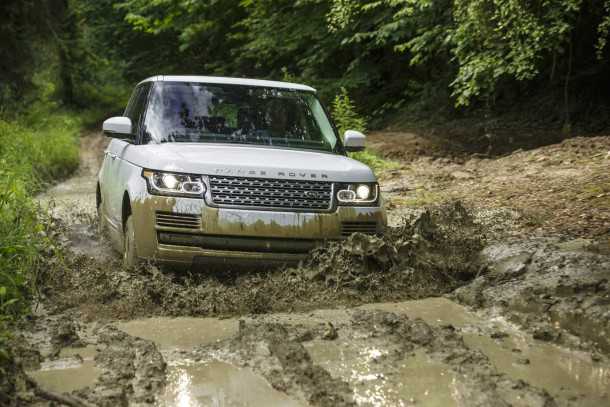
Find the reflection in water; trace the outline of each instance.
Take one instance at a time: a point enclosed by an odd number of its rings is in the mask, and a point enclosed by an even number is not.
[[[176,383],[176,387],[177,393],[175,393],[177,404],[176,402],[176,406],[181,407],[189,407],[195,404],[191,393],[191,381],[190,376],[185,369],[180,369],[176,371],[177,378]],[[170,377],[170,384],[171,382],[171,375]]]
[[[201,362],[193,362],[183,361],[169,367],[168,380],[165,392],[158,406],[197,407],[202,406],[225,407],[271,407],[278,406],[295,407],[304,405],[296,401],[292,400],[286,395],[275,390],[261,377],[256,375],[249,370],[236,367],[226,363],[217,361]]]
[[[304,344],[315,363],[319,364],[329,371],[333,376],[342,378],[350,383],[354,390],[354,399],[359,405],[372,406],[394,406],[401,407],[415,405],[436,407],[455,406],[460,391],[455,376],[447,366],[429,359],[422,351],[418,351],[397,363],[386,359],[394,349],[378,347],[363,343],[358,339],[352,338],[348,340],[331,342],[316,340]]]
[[[465,334],[464,338],[465,342],[469,347],[480,350],[487,355],[498,370],[513,378],[523,380],[535,386],[546,389],[550,394],[561,398],[572,397],[578,398],[578,406],[592,406],[610,405],[610,400],[607,393],[610,388],[610,366],[592,363],[589,356],[581,352],[568,350],[555,345],[538,341],[532,341],[528,336],[520,334],[512,335],[498,342],[489,337],[475,334]],[[512,351],[517,348],[519,352]]]
[[[210,344],[234,336],[238,330],[238,322],[234,319],[200,318],[183,317],[175,318],[170,318],[156,317],[117,323],[116,326],[123,331],[131,335],[154,341],[158,345],[161,350],[172,349],[191,349],[200,345]]]

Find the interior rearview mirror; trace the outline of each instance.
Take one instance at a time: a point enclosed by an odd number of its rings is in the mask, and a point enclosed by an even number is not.
[[[351,152],[361,151],[365,149],[365,142],[366,136],[362,133],[358,131],[352,130],[347,130],[344,134],[344,146],[346,151]]]
[[[108,119],[103,122],[103,131],[106,136],[116,138],[125,139],[129,139],[133,138],[131,118],[127,117],[113,117]]]

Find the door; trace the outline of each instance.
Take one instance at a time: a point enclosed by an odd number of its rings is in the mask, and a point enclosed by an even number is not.
[[[110,223],[116,228],[118,232],[122,233],[122,200],[127,187],[127,181],[122,175],[129,173],[122,168],[127,163],[124,159],[127,150],[131,148],[137,148],[136,142],[138,140],[145,108],[147,103],[148,92],[150,88],[150,82],[137,87],[134,91],[124,115],[132,120],[133,138],[128,140],[113,139],[107,150],[107,155],[105,159],[108,164],[106,183],[106,191],[108,196],[106,209]]]

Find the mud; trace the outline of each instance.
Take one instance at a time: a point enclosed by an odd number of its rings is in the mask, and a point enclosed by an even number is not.
[[[71,392],[71,396],[99,405],[115,405],[151,403],[158,405],[240,405],[244,399],[255,405],[482,405],[599,406],[609,403],[610,362],[592,360],[590,353],[575,351],[538,341],[501,317],[483,312],[473,313],[444,297],[396,303],[367,304],[356,308],[320,309],[312,312],[253,315],[235,319],[157,317],[131,321],[118,321],[110,325],[80,324],[76,329],[79,339],[88,345],[83,348],[63,348],[55,360],[42,362],[42,369],[31,374],[40,386],[52,391]],[[52,343],[52,335],[38,335]]]
[[[41,287],[40,305],[31,319],[24,322],[13,342],[9,364],[3,367],[11,376],[0,379],[0,405],[170,405],[407,406],[413,405],[436,406],[591,406],[610,405],[609,291],[610,267],[607,249],[601,240],[547,238],[524,239],[513,226],[523,215],[509,210],[470,210],[458,202],[406,210],[397,206],[390,213],[392,226],[382,238],[359,235],[318,248],[299,266],[266,271],[206,270],[195,272],[165,270],[151,264],[135,269],[124,269],[105,241],[97,238],[93,189],[86,192],[98,164],[95,152],[104,146],[99,137],[84,138],[82,145],[92,147],[78,176],[52,189],[41,201],[53,202],[59,255]],[[473,313],[457,302],[477,310]]]
[[[319,405],[345,404],[370,405],[470,405],[473,398],[481,405],[494,405],[496,396],[513,405],[562,405],[599,406],[609,403],[610,366],[608,362],[594,361],[589,353],[576,351],[539,341],[498,315],[471,312],[448,299],[431,298],[397,303],[367,304],[357,308],[321,309],[308,313],[285,313],[247,316],[237,319],[154,318],[116,323],[122,330],[156,341],[169,366],[168,383],[165,393],[171,400],[188,399],[203,405],[210,400],[233,400],[237,405],[242,393],[231,387],[233,382],[244,376],[256,383],[263,400],[275,399],[265,382],[289,396],[283,403]],[[318,381],[328,377],[326,371],[333,379],[333,387],[320,387]],[[158,332],[187,331],[186,337],[158,335]],[[218,375],[210,376],[209,366],[218,366]],[[201,393],[205,396],[199,400],[192,395]],[[199,336],[189,334],[189,330],[201,332]]]
[[[486,248],[481,254],[482,261],[486,266],[487,272],[483,273],[470,284],[455,291],[452,297],[468,305],[480,308],[496,307],[534,335],[537,339],[567,344],[574,343],[574,335],[578,340],[578,345],[599,350],[605,353],[610,352],[610,257],[593,251],[589,251],[590,247],[578,241],[562,241],[558,239],[538,239],[527,241],[521,240],[497,244]]]
[[[87,320],[100,319],[131,319],[150,315],[177,316],[222,316],[315,309],[322,306],[355,305],[364,303],[419,298],[446,293],[466,283],[478,273],[478,253],[483,246],[484,236],[470,218],[468,213],[458,202],[447,206],[433,208],[405,221],[402,227],[392,229],[382,239],[356,233],[344,242],[333,242],[312,252],[308,260],[296,267],[265,271],[198,270],[194,272],[167,271],[154,266],[146,266],[133,270],[122,269],[117,260],[103,261],[91,256],[68,256],[66,267],[49,275],[46,287],[47,302],[54,312],[77,311]]]
[[[313,405],[480,405],[521,405],[525,406],[570,405],[598,406],[608,402],[607,386],[610,382],[608,365],[597,366],[583,357],[542,344],[531,344],[530,340],[520,341],[518,331],[505,323],[489,326],[476,316],[462,309],[462,319],[474,322],[460,328],[446,323],[435,324],[405,315],[370,309],[374,307],[384,308],[391,305],[379,304],[366,309],[317,311],[314,316],[289,314],[242,320],[238,336],[218,343],[201,346],[188,357],[204,360],[219,360],[236,365],[249,367],[266,378],[276,389],[284,391],[296,399],[303,398]],[[319,378],[327,376],[319,370],[329,372],[334,379],[332,387],[325,387],[318,383]],[[330,319],[337,332],[337,339],[326,339]],[[507,336],[499,339],[491,338],[499,325]],[[446,310],[460,310],[447,301],[442,317],[447,318]],[[557,375],[540,374],[556,370],[560,371]],[[519,362],[526,358],[532,359],[529,363]],[[318,319],[327,321],[314,323]]]

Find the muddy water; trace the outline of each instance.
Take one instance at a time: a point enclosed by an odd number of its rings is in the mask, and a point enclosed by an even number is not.
[[[316,327],[325,326],[330,322],[339,329],[338,339],[330,340],[314,337],[303,342],[313,361],[332,375],[347,382],[357,404],[377,406],[442,406],[463,405],[465,380],[453,367],[419,349],[403,355],[396,344],[386,338],[363,335],[349,324],[355,309],[324,309],[306,313],[287,313],[244,318],[246,322],[274,322],[294,326]],[[546,390],[559,401],[559,405],[610,406],[610,365],[592,362],[588,354],[576,352],[533,339],[502,319],[488,315],[472,313],[445,298],[429,298],[424,300],[395,303],[370,304],[359,308],[366,310],[382,310],[425,320],[430,325],[453,325],[469,348],[483,352],[499,372]],[[117,327],[129,334],[154,341],[168,363],[166,388],[158,399],[161,406],[285,406],[307,405],[299,398],[289,396],[272,388],[260,372],[244,367],[250,361],[219,354],[203,357],[192,350],[236,338],[240,321],[233,319],[195,318],[150,318],[117,323]],[[91,217],[95,212],[95,173],[98,167],[101,147],[105,141],[98,137],[84,137],[82,149],[82,166],[77,176],[53,188],[40,198],[43,204],[53,200],[57,203],[55,215],[69,220],[75,206]],[[66,392],[94,385],[100,373],[94,362],[95,348],[64,349],[57,360],[44,362],[40,370],[29,374],[46,389],[58,392]],[[96,240],[87,235],[87,225],[78,225],[82,220],[72,220],[70,240],[76,253],[105,253]],[[578,250],[583,244],[576,242],[562,248],[566,250]]]
[[[93,385],[99,375],[99,371],[94,365],[93,360],[81,362],[74,359],[72,360],[63,360],[43,363],[40,370],[28,373],[41,387],[48,390],[62,393],[80,389]]]
[[[501,340],[495,340],[481,335],[469,334],[464,335],[464,340],[469,347],[479,349],[487,355],[498,369],[513,378],[525,381],[535,386],[546,389],[552,395],[560,399],[579,398],[578,406],[594,406],[610,405],[610,399],[608,393],[610,389],[610,366],[592,363],[589,355],[575,351],[569,351],[555,345],[537,342],[531,343],[528,339],[517,333]]]
[[[168,363],[167,385],[164,394],[160,396],[159,406],[178,406],[183,407],[208,406],[229,407],[304,406],[301,402],[291,399],[284,394],[273,389],[265,379],[246,368],[242,368],[214,359],[194,361],[188,358],[187,351],[199,346],[207,345],[234,337],[238,331],[238,323],[237,319],[191,318],[152,318],[116,323],[118,328],[131,335],[154,341],[160,349]]]
[[[459,391],[456,382],[455,376],[446,365],[430,360],[421,350],[402,360],[399,364],[388,370],[388,366],[378,361],[387,357],[390,350],[351,339],[347,341],[341,341],[330,343],[326,341],[313,341],[305,345],[314,362],[325,368],[335,377],[340,377],[353,385],[355,400],[358,404],[370,406],[403,406],[415,404],[429,406],[456,406],[455,393]]]
[[[578,400],[578,405],[589,406],[609,405],[610,366],[592,362],[590,356],[533,339],[502,319],[476,314],[449,300],[442,298],[431,298],[422,300],[393,303],[371,304],[358,308],[388,311],[414,318],[421,318],[431,325],[452,325],[461,332],[467,346],[481,351],[489,358],[498,371],[544,389],[556,398]],[[184,405],[251,405],[297,405],[295,401],[280,398],[281,394],[270,388],[266,381],[250,371],[216,360],[201,362],[189,361],[184,351],[233,337],[238,333],[238,321],[234,319],[194,318],[152,318],[116,324],[119,328],[130,334],[155,341],[170,363],[169,384],[163,400],[164,405],[183,405],[181,400],[187,400]],[[384,359],[396,353],[396,349],[382,338],[374,338],[353,334],[347,329],[334,341],[314,339],[304,343],[314,362],[330,372],[332,376],[346,380],[353,389],[355,401],[362,405],[406,405],[443,406],[460,405],[460,377],[451,371],[450,367],[418,350],[396,363],[384,363]],[[304,314],[275,314],[259,316],[255,320],[303,326],[314,326],[329,322],[339,326],[349,322],[353,309],[326,309]],[[246,403],[248,393],[264,404],[251,404],[253,399]]]
[[[180,318],[150,318],[117,323],[116,326],[128,334],[150,340],[156,343],[160,350],[167,352],[169,350],[186,350],[191,349],[197,346],[209,344],[232,337],[238,333],[238,321],[234,319],[198,318],[178,317]]]
[[[364,305],[358,308],[365,309],[386,311],[409,316],[411,318],[420,318],[430,324],[435,325],[449,324],[461,328],[483,322],[480,317],[458,304],[445,298],[439,297],[395,303],[386,303],[370,304]]]
[[[56,360],[43,362],[39,370],[28,372],[29,375],[40,385],[47,390],[58,392],[69,392],[87,387],[93,385],[100,374],[100,370],[96,368],[94,363],[95,349],[92,345],[85,348],[69,348],[63,349]]]
[[[329,341],[317,336],[305,341],[304,345],[313,362],[349,384],[358,405],[377,406],[452,406],[463,405],[463,377],[448,365],[419,349],[394,359],[400,353],[399,345],[384,338],[365,335],[351,328],[350,321],[355,309],[326,309],[304,314],[273,314],[244,319],[247,324],[254,321],[280,323],[292,326],[321,326],[331,321],[338,328],[339,338]],[[425,300],[365,305],[362,309],[388,311],[414,318],[421,318],[431,325],[453,325],[463,338],[466,346],[484,353],[499,372],[546,390],[558,400],[574,400],[580,406],[610,405],[610,365],[592,362],[589,355],[535,340],[501,318],[474,313],[445,298],[430,298]],[[150,318],[117,323],[117,327],[131,335],[155,341],[168,364],[167,385],[158,402],[162,406],[290,406],[307,405],[303,401],[273,389],[262,376],[250,369],[238,366],[230,356],[210,354],[203,358],[192,350],[237,337],[239,321],[235,319],[198,318]],[[93,385],[99,373],[93,362],[95,348],[64,349],[57,360],[44,363],[40,370],[31,373],[32,377],[45,388],[53,391],[66,392]]]
[[[292,400],[284,394],[273,389],[265,380],[248,369],[236,367],[227,363],[212,360],[208,362],[181,361],[170,364],[168,376],[168,384],[165,392],[160,398],[159,406],[166,406],[193,407],[198,406],[239,407],[271,407],[278,406],[295,407],[304,405],[296,401]]]

